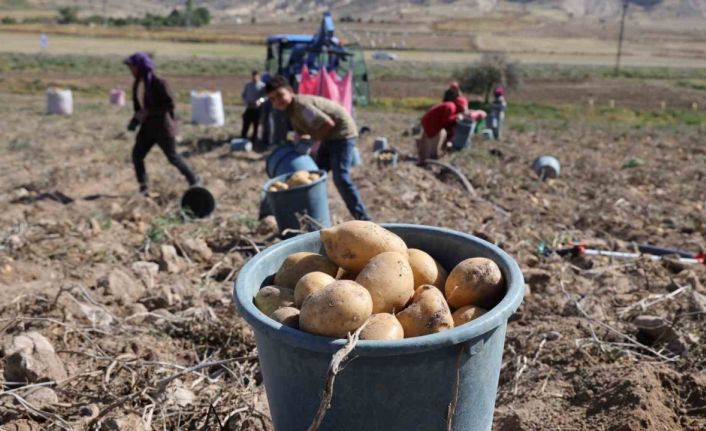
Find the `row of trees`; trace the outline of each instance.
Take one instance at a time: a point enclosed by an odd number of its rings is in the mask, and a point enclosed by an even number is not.
[[[205,26],[209,24],[211,20],[211,15],[209,10],[204,7],[193,8],[193,0],[187,0],[185,11],[174,9],[167,15],[157,15],[148,13],[143,17],[134,17],[118,18],[95,15],[84,18],[79,17],[79,8],[75,7],[63,7],[58,10],[59,15],[57,20],[59,24],[81,24],[88,25],[93,24],[115,26],[142,25],[149,28],[158,27],[186,27],[190,26],[197,27]]]

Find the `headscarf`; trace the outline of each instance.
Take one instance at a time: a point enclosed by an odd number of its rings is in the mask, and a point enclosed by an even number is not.
[[[453,102],[456,106],[458,111],[457,112],[461,113],[465,112],[468,108],[468,99],[464,97],[457,97]]]
[[[504,88],[501,86],[503,85],[497,85],[494,90],[494,95],[497,97],[503,96],[504,94]]]
[[[125,64],[133,66],[138,70],[138,79],[142,79],[144,82],[144,86],[145,92],[144,97],[145,109],[152,103],[151,93],[152,81],[154,77],[154,64],[150,56],[143,52],[136,52],[124,60]]]

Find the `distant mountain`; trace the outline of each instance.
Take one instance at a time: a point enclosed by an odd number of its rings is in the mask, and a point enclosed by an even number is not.
[[[296,19],[319,13],[330,8],[339,16],[351,15],[356,18],[395,19],[402,17],[424,17],[430,20],[437,16],[449,16],[449,11],[453,17],[476,16],[502,9],[521,7],[541,12],[548,11],[563,13],[568,17],[609,17],[620,13],[622,0],[419,0],[317,0],[310,1],[298,0],[289,1],[284,0],[194,0],[195,6],[207,6],[213,13],[216,20],[230,21],[238,19],[249,19],[254,16],[261,21]],[[39,9],[56,8],[62,6],[77,6],[85,13],[105,14],[114,16],[141,15],[147,12],[156,13],[165,13],[176,7],[183,8],[186,0],[155,0],[151,1],[131,0],[0,0],[0,10],[12,7],[31,7]],[[651,16],[673,18],[706,16],[706,0],[629,0],[633,7],[631,11]]]

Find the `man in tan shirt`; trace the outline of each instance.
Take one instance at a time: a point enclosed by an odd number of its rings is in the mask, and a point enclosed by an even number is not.
[[[332,171],[334,182],[353,217],[359,220],[370,220],[359,193],[351,178],[350,171],[353,160],[353,156],[358,134],[356,125],[353,119],[340,104],[322,97],[307,95],[295,95],[293,90],[286,78],[277,75],[266,84],[265,90],[272,103],[274,108],[285,112],[294,130],[301,135],[303,139],[321,140],[322,144],[318,151],[317,163],[322,170]]]

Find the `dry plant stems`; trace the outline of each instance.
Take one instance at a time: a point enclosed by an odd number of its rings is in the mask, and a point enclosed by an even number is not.
[[[359,339],[360,332],[363,330],[369,321],[369,318],[355,332],[348,334],[348,340],[346,344],[334,354],[329,365],[320,404],[313,420],[307,431],[317,431],[323,421],[332,401],[334,384],[337,375],[342,368],[342,363],[347,359],[349,355],[355,348]]]
[[[560,277],[560,285],[561,289],[569,300],[573,303],[580,315],[591,323],[601,327],[614,334],[628,341],[627,345],[634,348],[643,349],[665,362],[675,362],[679,358],[675,356],[669,357],[654,349],[638,341],[626,334],[605,323],[593,318],[584,311],[579,302],[572,297],[565,288],[564,277],[565,267],[562,267]],[[638,354],[632,349],[622,349],[623,346],[619,346],[614,343],[609,343],[599,339],[591,326],[590,328],[594,340],[600,345],[606,344],[615,346],[631,354]]]
[[[631,311],[636,308],[640,308],[640,311],[644,312],[645,311],[652,306],[664,301],[672,299],[680,294],[689,290],[691,286],[685,285],[686,286],[681,286],[676,290],[667,294],[652,294],[631,305],[626,307],[621,311],[619,312],[618,316],[622,317]],[[652,302],[648,300],[653,299]]]

